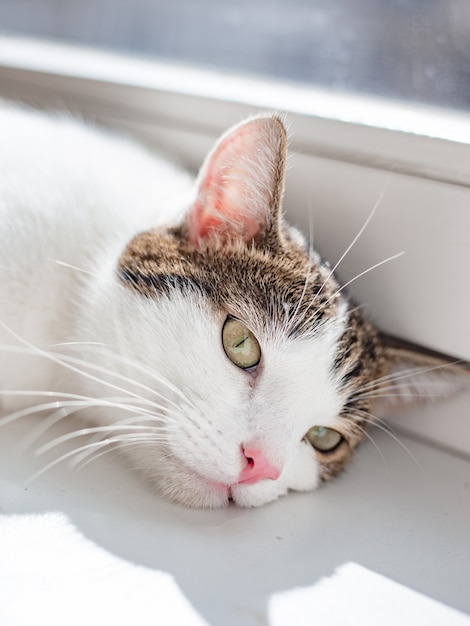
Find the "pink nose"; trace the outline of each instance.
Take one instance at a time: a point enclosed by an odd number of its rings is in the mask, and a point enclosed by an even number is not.
[[[281,472],[278,468],[274,466],[267,460],[262,451],[255,448],[242,446],[242,451],[246,459],[247,463],[245,467],[242,471],[239,478],[238,483],[252,484],[266,478],[274,480],[280,477]]]

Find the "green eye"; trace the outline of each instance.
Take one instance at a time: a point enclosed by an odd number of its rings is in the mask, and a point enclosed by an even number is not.
[[[255,336],[241,321],[230,317],[225,320],[222,332],[222,341],[224,350],[229,359],[238,367],[242,369],[248,369],[255,366],[259,363],[261,356],[261,348]]]
[[[337,431],[330,428],[319,426],[313,426],[307,433],[305,437],[315,449],[321,452],[332,452],[343,440],[342,435]]]

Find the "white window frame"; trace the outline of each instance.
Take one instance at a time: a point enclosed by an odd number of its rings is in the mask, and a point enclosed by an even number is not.
[[[251,78],[38,40],[0,36],[0,95],[43,107],[64,109],[135,134],[150,144],[158,146],[194,170],[215,138],[234,122],[263,110],[284,111],[290,131],[290,149],[293,155],[287,181],[286,210],[290,220],[307,230],[313,229],[315,241],[322,254],[334,265],[359,231],[376,203],[380,205],[360,239],[338,268],[340,277],[345,283],[375,264],[404,250],[406,254],[351,283],[350,292],[359,302],[368,304],[373,319],[388,332],[439,351],[470,360],[470,302],[468,272],[470,265],[470,116],[465,113],[263,79]],[[429,439],[468,454],[470,447],[470,425],[459,419],[468,402],[459,405],[443,436],[439,411],[426,430]],[[406,419],[407,430],[422,433],[422,416]]]

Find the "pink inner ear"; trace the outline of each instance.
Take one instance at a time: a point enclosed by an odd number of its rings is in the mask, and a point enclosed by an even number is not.
[[[246,241],[254,240],[265,227],[274,190],[273,161],[279,159],[279,122],[271,118],[257,118],[249,121],[236,128],[224,137],[209,156],[201,171],[197,198],[188,217],[189,239],[194,244],[212,236],[232,238],[238,237]]]

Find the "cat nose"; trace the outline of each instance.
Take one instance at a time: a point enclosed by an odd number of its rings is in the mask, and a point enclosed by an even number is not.
[[[281,473],[280,469],[270,463],[262,451],[257,448],[249,446],[242,446],[242,452],[246,460],[246,465],[239,477],[238,484],[253,484],[265,478],[275,480],[279,477]]]

